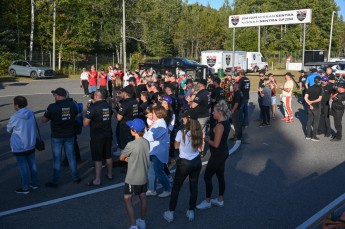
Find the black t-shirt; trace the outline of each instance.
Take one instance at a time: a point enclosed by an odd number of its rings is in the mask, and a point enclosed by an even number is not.
[[[238,82],[239,83],[239,87],[243,94],[243,99],[249,100],[250,85],[250,81],[247,77],[243,76],[245,77],[241,77]]]
[[[150,104],[154,104],[154,103],[158,104],[159,100],[158,102],[158,98],[159,92],[154,92],[156,93],[151,93],[149,94],[149,98]]]
[[[238,104],[237,110],[239,110],[241,106],[243,98],[243,94],[241,90],[238,90],[234,92],[232,101],[231,102],[231,107],[234,107],[235,103],[239,103]]]
[[[305,84],[306,82],[307,77],[305,74],[304,76],[300,76],[299,79],[299,83],[301,83],[301,90],[306,90]]]
[[[222,137],[218,148],[215,148],[210,145],[210,150],[212,154],[212,155],[223,156],[228,156],[228,146],[227,141],[230,131],[230,122],[227,120],[226,120],[218,123],[216,124],[221,125],[223,125],[224,129]],[[211,130],[210,133],[210,139],[213,140],[214,140],[215,135],[213,130]]]
[[[320,95],[321,97],[323,92],[321,86],[319,85],[314,84],[314,85],[308,88],[306,94],[308,94],[308,99],[311,101],[313,101],[319,98]],[[320,102],[316,103],[314,103],[311,105],[315,108],[318,108],[320,106]]]
[[[333,91],[333,87],[329,84],[328,84],[324,86],[322,86],[323,91],[322,100],[321,102],[324,104],[329,104],[329,100],[332,92]]]
[[[90,135],[93,140],[94,138],[101,139],[112,139],[112,135],[111,118],[113,114],[111,107],[105,100],[100,100],[102,101],[98,101],[91,104],[86,113],[85,118],[89,119],[91,120],[90,125]]]
[[[345,108],[345,93],[339,93],[334,97],[332,105],[332,110],[335,111],[340,111],[342,112]]]
[[[45,117],[51,121],[51,137],[54,138],[69,138],[75,136],[75,121],[78,111],[77,113],[77,108],[75,102],[71,99],[64,99],[66,100],[62,100],[56,101],[56,102],[49,105],[45,113],[44,114]]]
[[[146,84],[141,84],[137,85],[137,93],[140,99],[140,96],[141,92],[146,91],[147,91],[147,89]]]
[[[173,109],[175,115],[178,115],[179,113],[179,108],[180,110],[179,104],[177,100],[177,98],[175,94],[171,94],[169,95],[172,99],[172,103],[171,105]]]
[[[200,90],[196,95],[193,101],[199,105],[194,108],[198,114],[198,118],[204,118],[209,117],[210,100],[210,96],[208,91],[205,89],[201,90]]]
[[[132,120],[137,117],[138,117],[139,113],[139,104],[135,99],[131,98],[127,98],[127,99],[122,100],[121,107],[119,110],[119,114],[123,116],[122,120],[120,122],[121,125],[125,125],[126,121],[131,120]]]
[[[265,83],[264,82],[265,78],[261,79],[260,77],[259,81],[258,88],[262,88],[263,89],[265,87]],[[262,97],[260,92],[258,92],[259,97]]]
[[[213,108],[220,100],[224,100],[225,98],[225,94],[224,89],[220,87],[217,87],[213,89],[211,93],[211,106],[212,110]]]

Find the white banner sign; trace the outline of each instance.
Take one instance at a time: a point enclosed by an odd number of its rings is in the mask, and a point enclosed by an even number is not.
[[[229,16],[229,27],[232,28],[242,27],[263,26],[273,25],[292,24],[296,24],[311,23],[312,9],[300,9],[298,10],[286,11],[272,12],[252,14],[234,15]]]

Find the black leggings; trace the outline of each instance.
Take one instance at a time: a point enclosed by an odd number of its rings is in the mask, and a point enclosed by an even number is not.
[[[223,196],[225,191],[225,182],[224,175],[225,163],[228,156],[228,152],[220,152],[212,153],[211,151],[211,156],[208,162],[204,176],[204,178],[206,186],[206,198],[211,198],[212,191],[213,189],[212,178],[215,173],[216,175],[218,180],[219,186],[219,196]]]

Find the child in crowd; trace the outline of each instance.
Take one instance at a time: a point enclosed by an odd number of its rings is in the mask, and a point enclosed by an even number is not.
[[[145,112],[145,115],[147,119],[146,118],[146,122],[149,129],[152,125],[154,121],[153,118],[153,112],[152,108],[147,108]]]
[[[128,167],[127,174],[125,180],[124,199],[127,212],[130,219],[131,227],[129,228],[135,229],[142,228],[146,228],[146,224],[145,220],[147,208],[147,201],[146,197],[147,185],[147,175],[150,161],[149,157],[150,147],[149,142],[145,139],[143,137],[145,129],[145,125],[144,121],[136,117],[133,121],[127,121],[126,123],[131,129],[131,133],[136,139],[127,144],[125,148],[121,153],[120,160],[128,162]],[[135,215],[132,202],[132,195],[139,195],[141,203],[141,218],[135,220]]]

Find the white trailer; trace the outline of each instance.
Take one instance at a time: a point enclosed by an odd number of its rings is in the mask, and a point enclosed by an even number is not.
[[[209,67],[211,73],[213,74],[217,74],[219,69],[223,69],[226,72],[233,71],[232,66],[234,65],[234,70],[237,71],[244,69],[242,70],[247,70],[247,65],[246,52],[244,51],[235,51],[235,56],[233,59],[233,52],[231,51],[219,50],[209,50],[205,51],[201,51],[201,64],[206,65]],[[233,62],[234,59],[234,63]]]

